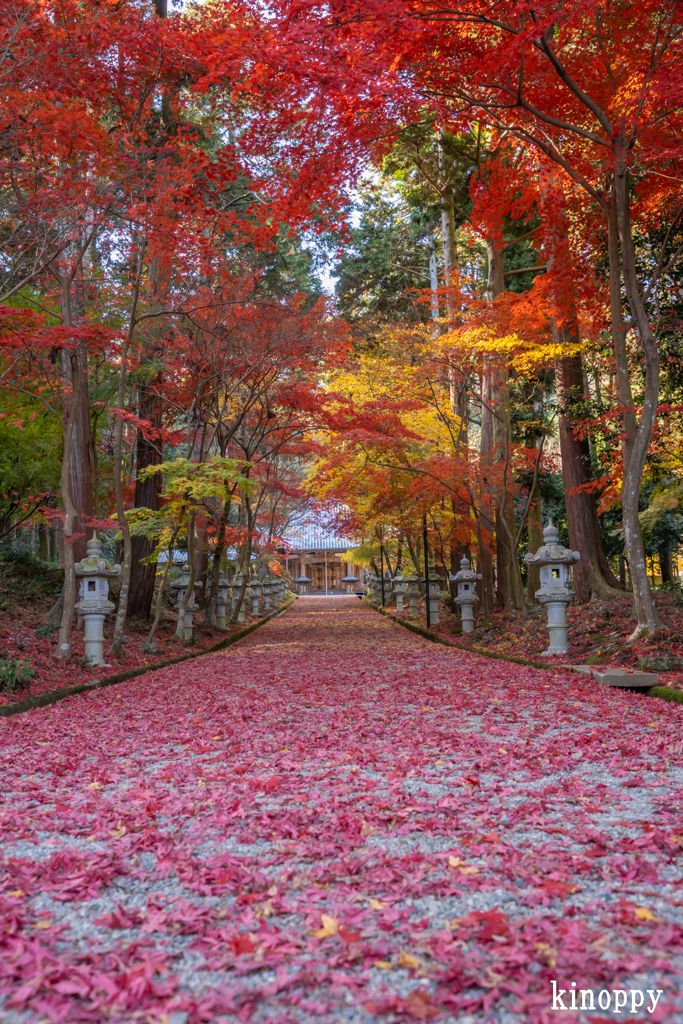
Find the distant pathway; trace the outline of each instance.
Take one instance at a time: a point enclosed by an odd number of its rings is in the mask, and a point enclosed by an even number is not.
[[[389,622],[353,598],[305,599],[233,648],[0,722],[0,1020],[5,1024],[42,1021],[183,1024],[220,1021],[328,1024],[435,1020],[460,1024],[606,1020],[652,1020],[683,1024],[683,708],[632,694],[601,689],[590,679],[526,668],[431,644]],[[557,991],[591,990],[595,1013],[552,1010],[553,981]]]

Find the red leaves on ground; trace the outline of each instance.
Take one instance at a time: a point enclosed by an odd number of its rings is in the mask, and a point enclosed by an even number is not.
[[[309,598],[229,650],[0,722],[5,801],[0,812],[0,999],[28,1021],[115,1022],[187,1015],[188,1024],[217,1020],[340,1021],[351,1008],[395,1023],[508,1015],[530,1024],[550,1024],[551,979],[568,988],[627,988],[634,975],[647,974],[649,987],[665,991],[651,1020],[675,1019],[683,947],[683,914],[672,894],[681,883],[681,708],[601,687],[590,679],[493,661],[423,641],[352,599]]]
[[[660,635],[642,638],[633,644],[627,642],[636,624],[633,614],[633,599],[629,596],[613,600],[594,600],[587,604],[571,604],[567,610],[569,655],[542,659],[545,663],[553,665],[589,663],[599,665],[614,665],[635,668],[641,658],[660,656],[683,657],[683,610],[671,595],[657,594],[657,605],[666,627]],[[528,619],[511,620],[501,612],[494,613],[489,621],[477,620],[474,634],[462,634],[459,614],[450,613],[447,608],[441,607],[439,624],[430,628],[431,632],[464,650],[481,649],[494,654],[538,662],[548,643],[546,609],[534,610]],[[683,686],[683,672],[662,672],[659,685]],[[426,629],[424,612],[414,622]],[[400,617],[407,620],[408,614],[405,610]]]

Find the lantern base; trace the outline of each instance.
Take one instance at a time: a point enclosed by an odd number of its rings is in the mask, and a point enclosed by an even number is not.
[[[568,651],[567,634],[566,607],[574,599],[574,592],[562,586],[548,587],[543,587],[535,593],[537,600],[547,606],[549,645],[548,649],[542,653],[541,657],[548,657],[558,655],[566,655]]]
[[[478,597],[474,591],[470,594],[460,594],[454,598],[454,602],[460,606],[461,612],[461,628],[463,634],[470,634],[474,632],[474,604],[478,601]]]

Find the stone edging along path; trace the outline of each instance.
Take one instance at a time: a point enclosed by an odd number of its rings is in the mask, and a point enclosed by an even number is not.
[[[219,641],[208,649],[194,652],[153,664],[140,667],[70,687],[50,691],[10,704],[0,705],[0,717],[7,717],[55,703],[70,696],[103,688],[123,682],[141,675],[225,649],[248,635],[288,609],[298,598],[293,595],[284,605],[236,633]]]
[[[482,648],[474,648],[463,649],[444,638],[436,635],[421,627],[399,618],[380,606],[376,605],[364,598],[364,603],[397,624],[413,632],[434,643],[440,644],[467,653],[474,653],[486,657],[545,670],[557,670],[558,666],[553,666],[543,663],[501,654],[489,652]],[[672,702],[683,704],[683,691],[671,689],[667,687],[656,686],[649,689],[640,691],[651,697],[655,697]]]

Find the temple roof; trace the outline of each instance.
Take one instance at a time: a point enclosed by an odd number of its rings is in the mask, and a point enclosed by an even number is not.
[[[324,527],[309,514],[307,517],[291,525],[284,533],[283,539],[292,552],[344,552],[355,546],[353,540],[335,533],[332,529]]]

